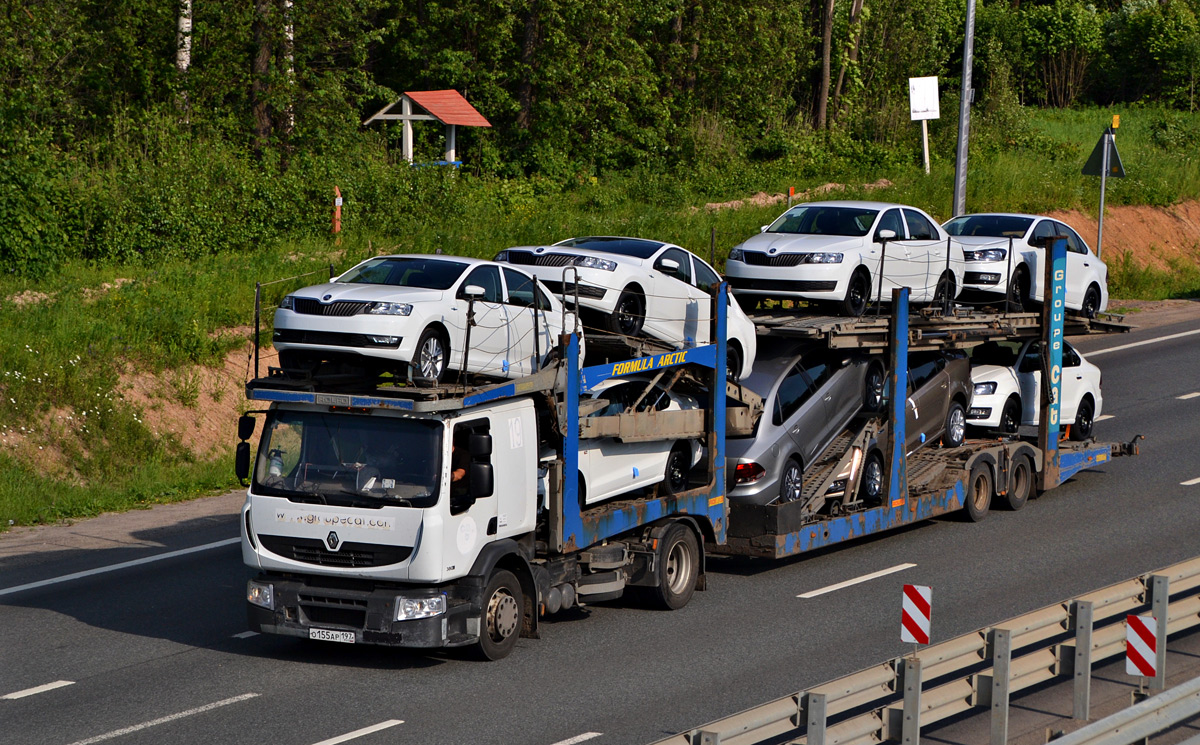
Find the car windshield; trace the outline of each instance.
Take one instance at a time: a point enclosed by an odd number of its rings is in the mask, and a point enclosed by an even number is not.
[[[817,235],[831,235],[860,237],[866,235],[874,223],[879,211],[874,209],[854,207],[819,205],[801,205],[788,210],[768,227],[766,232]]]
[[[572,247],[644,259],[649,258],[665,245],[660,242],[634,238],[612,237],[584,237],[569,239],[556,244],[554,246]]]
[[[358,414],[290,411],[275,410],[267,419],[254,473],[254,485],[257,492],[269,496],[280,496],[299,502],[375,507],[386,505],[425,507],[437,504],[443,425],[438,421],[367,416]]]
[[[954,218],[943,225],[948,235],[955,236],[968,237],[974,236],[1004,238],[1008,237],[1019,238],[1023,236],[1033,221],[1033,218],[1016,216],[1000,215],[967,215]]]
[[[418,257],[406,258],[384,257],[372,259],[356,267],[337,280],[338,282],[388,285],[439,290],[449,289],[459,278],[467,268],[469,264],[441,259]]]

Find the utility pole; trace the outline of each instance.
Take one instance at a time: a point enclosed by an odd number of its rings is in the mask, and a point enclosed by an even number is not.
[[[953,194],[952,217],[966,213],[966,189],[970,111],[973,96],[972,79],[974,22],[975,18],[975,0],[967,0],[963,60],[960,109],[954,189]]]

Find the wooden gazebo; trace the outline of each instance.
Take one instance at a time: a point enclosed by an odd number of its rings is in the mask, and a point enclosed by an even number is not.
[[[403,122],[402,155],[409,163],[413,163],[413,121],[438,121],[446,126],[446,143],[445,160],[446,164],[460,165],[456,157],[456,126],[491,127],[490,123],[456,90],[438,90],[434,91],[415,91],[405,92],[398,101],[388,105],[363,122],[364,126],[376,121],[398,120]],[[399,113],[394,112],[399,106]]]

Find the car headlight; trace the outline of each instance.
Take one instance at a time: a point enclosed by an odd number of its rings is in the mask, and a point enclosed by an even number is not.
[[[617,265],[615,261],[589,256],[579,256],[574,259],[573,263],[576,267],[600,269],[606,271],[615,271]]]
[[[390,302],[374,302],[367,314],[382,315],[409,316],[413,307],[411,304]]]
[[[507,250],[504,250],[495,255],[493,260],[497,262],[504,262],[508,261],[508,254]]]
[[[993,249],[985,249],[973,251],[964,251],[964,257],[966,261],[1001,261],[1006,259],[1008,249],[998,248]]]
[[[734,248],[730,250],[728,258],[729,261],[744,261],[744,253],[743,249],[738,248]]]
[[[274,600],[273,585],[266,583],[262,583],[251,579],[247,584],[247,601],[252,604],[262,607],[269,610],[274,610]]]
[[[395,621],[401,621],[432,617],[445,613],[446,609],[446,598],[444,594],[432,597],[420,598],[412,598],[398,597],[396,602]]]
[[[294,296],[288,295],[283,298],[279,305],[279,309],[294,310]]]
[[[995,393],[997,389],[997,382],[992,382],[976,383],[974,386],[974,395],[991,395]]]
[[[834,264],[843,262],[843,253],[813,253],[808,255],[805,263],[816,264]]]

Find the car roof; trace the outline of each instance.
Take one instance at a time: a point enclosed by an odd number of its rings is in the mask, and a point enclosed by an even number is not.
[[[920,209],[912,205],[904,204],[875,201],[861,200],[825,200],[825,201],[803,202],[792,207],[811,206],[830,206],[851,207],[880,210],[897,207],[899,208]]]
[[[502,266],[498,263],[491,260],[445,254],[388,254],[372,257],[366,260],[379,259],[434,259],[451,261],[471,265],[493,265]],[[505,263],[504,267],[509,268],[513,268]]]
[[[946,221],[967,217],[1008,217],[1036,219],[1056,219],[1043,215],[1038,215],[1023,213],[995,212],[984,212],[980,213],[967,213],[955,216]]]

